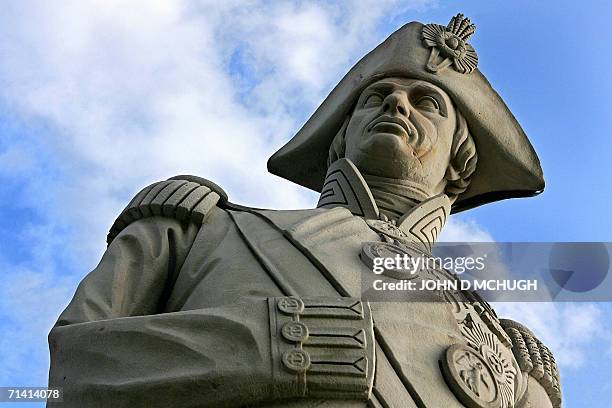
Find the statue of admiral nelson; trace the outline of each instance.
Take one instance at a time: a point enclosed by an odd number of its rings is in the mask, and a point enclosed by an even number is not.
[[[362,296],[362,285],[372,274],[371,261],[378,256],[429,254],[449,215],[501,199],[532,196],[542,191],[545,183],[537,155],[516,119],[477,67],[478,55],[468,42],[476,27],[459,13],[448,25],[408,23],[355,64],[296,135],[268,160],[270,172],[321,193],[317,208],[302,210],[260,210],[231,203],[220,186],[196,176],[179,176],[152,184],[138,193],[116,220],[108,236],[108,247],[98,266],[83,281],[49,335],[51,355],[50,386],[64,387],[64,407],[468,407],[472,408],[561,407],[558,370],[551,352],[522,324],[500,318],[476,292],[430,293],[421,298],[368,302]],[[416,278],[456,279],[449,270],[422,270]],[[398,277],[382,274],[390,282]]]

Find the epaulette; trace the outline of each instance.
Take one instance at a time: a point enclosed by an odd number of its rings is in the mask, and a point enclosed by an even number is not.
[[[108,245],[123,229],[136,220],[154,216],[163,216],[173,218],[182,221],[191,221],[199,226],[211,209],[216,205],[226,203],[228,199],[227,194],[216,184],[208,180],[193,175],[179,175],[166,180],[154,183],[141,190],[130,202],[114,222],[107,237]]]
[[[540,340],[535,337],[531,331],[524,326],[512,320],[506,319],[500,319],[500,323],[511,339],[513,344],[512,351],[522,371],[537,380],[545,390],[551,400],[553,407],[560,408],[562,399],[561,395],[559,370],[552,353]]]

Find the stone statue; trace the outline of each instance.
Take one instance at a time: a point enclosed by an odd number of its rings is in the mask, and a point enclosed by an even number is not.
[[[489,305],[474,292],[433,292],[418,301],[367,302],[361,298],[362,280],[371,274],[372,259],[394,253],[429,253],[449,214],[498,200],[535,195],[545,187],[539,161],[520,125],[477,67],[478,56],[468,41],[476,27],[459,13],[447,26],[412,22],[399,29],[355,65],[328,96],[295,137],[268,160],[270,172],[322,193],[316,209],[281,211],[255,209],[231,203],[219,185],[196,176],[180,176],[152,184],[136,195],[117,219],[108,236],[108,248],[98,266],[79,284],[76,294],[50,333],[50,385],[64,388],[65,407],[474,407],[493,408],[562,406],[558,372],[552,353],[527,328],[514,321],[499,319]],[[423,275],[444,279],[455,279],[447,270],[425,270]]]

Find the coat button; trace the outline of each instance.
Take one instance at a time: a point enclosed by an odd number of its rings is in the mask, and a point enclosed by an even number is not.
[[[307,340],[309,334],[307,326],[300,322],[289,322],[284,325],[281,330],[283,337],[287,340],[291,342],[303,342]]]
[[[278,300],[277,306],[280,311],[286,314],[297,314],[301,313],[304,309],[304,304],[302,300],[298,298],[292,297],[285,297]]]
[[[311,363],[309,354],[301,349],[294,349],[287,351],[283,354],[282,359],[284,366],[290,371],[296,373],[303,373],[309,368]]]

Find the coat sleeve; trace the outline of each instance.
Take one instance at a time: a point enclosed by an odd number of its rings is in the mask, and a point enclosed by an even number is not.
[[[163,313],[163,306],[175,279],[198,231],[196,226],[161,217],[153,217],[133,222],[113,240],[98,266],[80,284],[74,297],[49,334],[51,358],[49,386],[63,388],[63,402],[47,404],[60,407],[207,407],[252,405],[262,401],[305,396],[308,389],[321,388],[324,396],[327,391],[342,390],[347,398],[366,399],[371,385],[361,365],[371,351],[363,346],[358,334],[352,344],[343,332],[363,333],[372,345],[371,316],[359,301],[347,299],[310,300],[293,298],[250,298],[220,307],[168,313]],[[335,365],[329,362],[328,353],[335,350],[338,360]],[[347,316],[330,317],[330,311],[346,310]],[[310,369],[313,373],[307,386],[306,371]],[[354,369],[346,366],[347,361],[355,361]],[[339,346],[332,341],[335,334],[341,342]],[[321,337],[313,339],[312,334],[321,333]],[[320,321],[331,328],[320,328]],[[329,390],[330,380],[335,385]]]
[[[214,406],[218,396],[228,402],[228,395],[236,395],[245,401],[254,400],[271,391],[270,379],[270,340],[266,299],[219,308],[170,313],[159,313],[197,232],[193,224],[186,225],[169,218],[154,217],[135,222],[122,231],[107,249],[100,263],[80,284],[74,297],[49,335],[51,358],[49,385],[63,388],[63,407]]]

